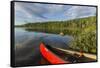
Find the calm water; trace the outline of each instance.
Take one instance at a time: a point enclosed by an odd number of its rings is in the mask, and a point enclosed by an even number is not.
[[[23,28],[15,28],[15,60],[16,66],[29,65],[40,65],[40,61],[42,57],[40,52],[39,49],[39,45],[41,42],[45,42],[47,44],[51,46],[63,48],[67,48],[69,44],[69,43],[72,39],[72,37],[65,35],[67,36],[62,36],[55,34],[51,34],[39,32],[32,31],[28,31]]]

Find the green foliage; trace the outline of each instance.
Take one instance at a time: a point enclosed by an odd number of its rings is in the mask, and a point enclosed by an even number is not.
[[[25,27],[27,31],[28,30],[31,30],[29,31],[33,30],[36,31],[40,31],[48,33],[53,33],[60,34],[58,33],[62,32],[66,35],[70,35],[74,37],[74,41],[73,42],[70,46],[70,48],[79,50],[81,49],[86,52],[92,53],[96,53],[96,17],[94,16],[90,17],[84,18],[75,19],[66,21],[55,21],[41,22],[33,23],[29,23],[22,25],[18,26],[18,25],[15,27]]]

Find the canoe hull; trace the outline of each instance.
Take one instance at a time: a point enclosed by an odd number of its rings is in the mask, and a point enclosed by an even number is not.
[[[70,63],[66,61],[65,61],[59,57],[51,51],[48,49],[46,47],[42,42],[40,45],[40,51],[43,57],[48,60],[51,64],[61,64]]]

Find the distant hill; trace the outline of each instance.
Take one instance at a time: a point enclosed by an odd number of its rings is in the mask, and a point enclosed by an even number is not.
[[[65,21],[53,21],[43,22],[29,23],[22,25],[16,25],[16,27],[25,27],[26,30],[31,31],[31,30],[43,32],[53,33],[60,34],[58,33],[62,32],[66,35],[70,35],[74,37],[74,40],[70,46],[70,48],[78,50],[82,50],[86,52],[92,53],[96,53],[96,46],[97,48],[96,43],[96,27],[97,29],[96,24],[96,16],[90,16],[92,17],[81,18]]]

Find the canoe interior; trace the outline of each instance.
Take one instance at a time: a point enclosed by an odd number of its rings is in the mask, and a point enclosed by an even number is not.
[[[95,62],[96,60],[86,57],[85,56],[79,57],[79,55],[75,54],[70,54],[55,48],[51,47],[50,45],[46,45],[46,48],[50,50],[52,52],[57,55],[61,58],[66,61],[68,61],[72,63],[80,63],[91,62]]]

